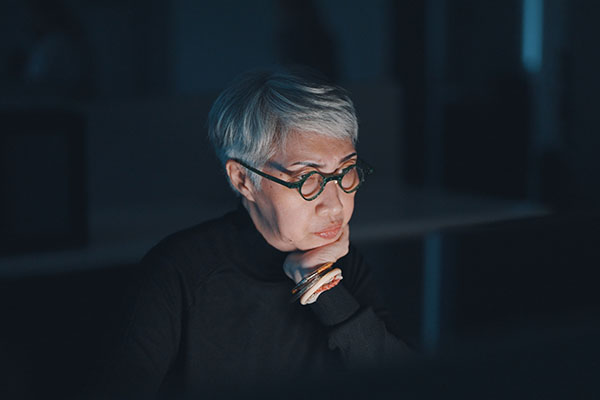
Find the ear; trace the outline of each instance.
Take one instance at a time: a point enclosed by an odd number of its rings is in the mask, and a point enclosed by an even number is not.
[[[225,169],[228,176],[230,180],[232,186],[243,196],[248,200],[254,202],[254,198],[255,188],[251,180],[249,179],[248,172],[244,167],[237,162],[230,159],[225,164]]]

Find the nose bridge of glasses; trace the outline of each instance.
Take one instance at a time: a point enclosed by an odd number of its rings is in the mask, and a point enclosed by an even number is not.
[[[341,189],[343,174],[338,174],[326,175],[319,173],[320,176],[321,174],[321,189],[322,191],[326,189],[328,183],[332,181],[336,181],[338,185]]]
[[[327,188],[327,184],[333,181],[333,182],[338,183],[335,185],[336,187],[334,190],[337,192],[337,186],[338,187],[343,190],[342,185],[342,181],[343,175],[339,174],[341,175],[332,175],[327,177],[323,179],[323,181],[321,185],[322,187],[322,191],[325,191]]]
[[[339,182],[343,176],[342,174],[339,174],[335,175],[325,176],[323,179],[323,184],[325,185],[331,181],[337,181]]]
[[[324,196],[328,198],[333,196],[337,199],[339,196],[338,190],[342,190],[341,183],[341,176],[329,176],[323,179],[320,192],[318,197]],[[334,182],[333,188],[328,188],[328,183]]]

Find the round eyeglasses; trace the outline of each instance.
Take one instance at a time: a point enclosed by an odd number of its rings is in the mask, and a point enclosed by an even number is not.
[[[357,163],[349,166],[343,169],[340,174],[323,174],[317,171],[312,171],[304,175],[297,182],[287,182],[252,167],[240,160],[234,159],[237,162],[249,170],[261,176],[291,189],[296,189],[304,200],[311,201],[317,198],[323,191],[328,182],[332,181],[336,181],[341,189],[346,193],[351,193],[357,191],[364,181],[366,176],[373,173],[373,168],[360,159],[357,159]]]

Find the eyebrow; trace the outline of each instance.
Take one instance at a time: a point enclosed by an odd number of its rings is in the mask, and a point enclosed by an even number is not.
[[[297,165],[301,165],[308,166],[316,168],[321,168],[325,167],[323,165],[308,161],[299,161],[289,165],[288,167],[296,166]],[[341,164],[346,161],[357,155],[357,154],[358,153],[354,152],[344,157],[339,161],[338,165]]]

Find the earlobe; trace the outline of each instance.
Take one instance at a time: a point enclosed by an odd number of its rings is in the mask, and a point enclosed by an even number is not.
[[[238,163],[233,160],[228,160],[225,165],[225,169],[228,176],[230,180],[232,186],[243,196],[248,200],[254,202],[254,187],[248,176],[247,171]]]

